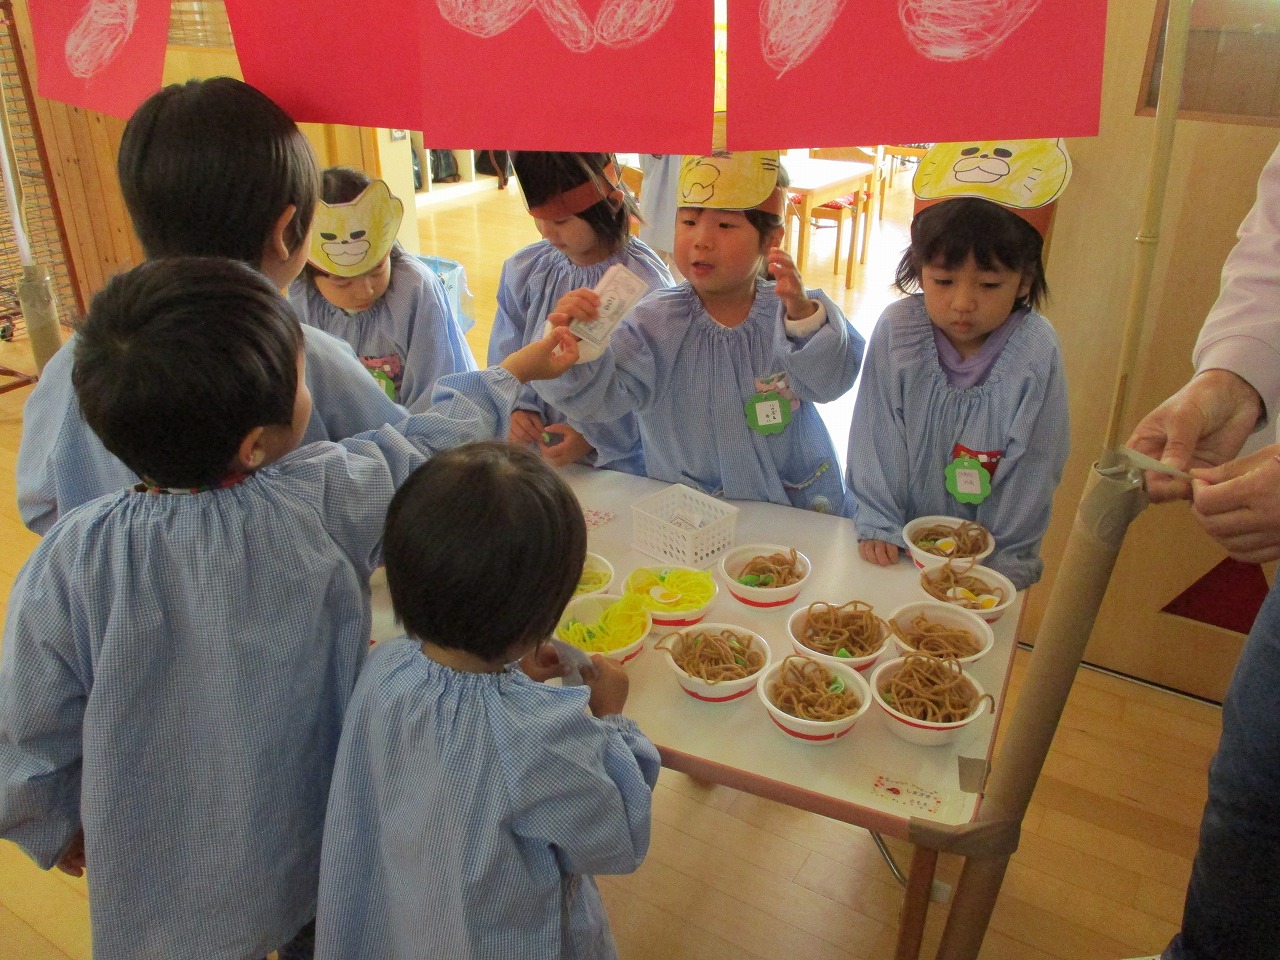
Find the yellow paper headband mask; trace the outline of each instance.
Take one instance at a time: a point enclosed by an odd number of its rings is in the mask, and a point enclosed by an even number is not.
[[[403,217],[403,203],[393,195],[385,181],[375,180],[350,202],[335,204],[319,202],[315,213],[309,261],[317,269],[337,277],[354,277],[365,273],[377,266],[390,253]]]
[[[785,190],[777,185],[780,166],[778,151],[730,152],[723,147],[726,141],[726,116],[719,112],[714,118],[711,156],[686,155],[682,158],[678,183],[678,206],[741,211],[756,209],[779,216],[783,215],[786,199]]]
[[[1058,198],[1071,178],[1071,163],[1063,140],[1038,139],[934,144],[921,160],[913,180],[913,189],[917,198],[928,201],[957,197],[977,197],[993,201],[1016,211],[1042,207]]]

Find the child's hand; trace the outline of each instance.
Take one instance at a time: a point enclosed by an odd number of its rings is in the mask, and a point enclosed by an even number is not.
[[[588,288],[581,288],[565,293],[558,301],[553,311],[548,318],[553,327],[566,327],[575,320],[591,322],[598,318],[600,298],[594,291]]]
[[[548,443],[543,435],[539,433],[538,442],[541,455],[547,462],[556,467],[560,467],[577,461],[593,451],[593,447],[582,434],[567,424],[548,424],[542,433],[562,437],[558,442]]]
[[[780,247],[774,247],[768,251],[768,271],[776,282],[775,291],[785,307],[787,318],[793,321],[805,319],[815,313],[818,308],[817,302],[809,298],[803,284],[801,276],[791,256]]]
[[[72,839],[68,847],[56,864],[57,869],[73,877],[80,877],[84,875],[86,865],[83,829],[79,829]]]
[[[561,375],[577,361],[579,353],[577,339],[565,327],[556,327],[547,333],[541,340],[535,341],[509,355],[500,365],[523,383],[541,379],[552,379]]]
[[[589,708],[595,717],[621,713],[625,705],[629,689],[629,677],[622,665],[599,654],[592,655],[593,670],[583,670],[583,679],[590,691]]]
[[[523,410],[514,410],[510,416],[509,442],[519,445],[540,443],[544,425],[542,418],[535,412]]]
[[[523,672],[531,679],[540,682],[545,682],[550,679],[564,676],[567,671],[566,666],[561,662],[557,653],[550,643],[540,643],[519,660],[519,664]]]
[[[881,566],[889,566],[897,563],[899,558],[899,548],[896,544],[879,540],[861,540],[859,544],[859,551],[863,560]]]

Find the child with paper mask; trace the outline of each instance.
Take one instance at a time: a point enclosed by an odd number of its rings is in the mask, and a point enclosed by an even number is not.
[[[1043,566],[1038,550],[1069,449],[1067,398],[1059,345],[1052,326],[1036,309],[1048,293],[1042,261],[1043,238],[1030,218],[1062,190],[1070,173],[1069,161],[1059,141],[1015,141],[1001,144],[1004,156],[976,149],[966,154],[943,143],[933,150],[950,152],[945,163],[926,155],[916,176],[916,195],[937,202],[917,212],[911,226],[911,242],[898,267],[896,285],[903,293],[921,291],[888,306],[874,329],[849,434],[848,481],[861,557],[880,566],[896,563],[903,546],[902,525],[917,516],[948,515],[979,522],[993,534],[997,551],[984,561],[1022,589],[1039,580]],[[1036,158],[1032,175],[1043,193],[1027,208],[1014,169],[1026,153]]]
[[[88,872],[94,957],[196,957],[207,960],[310,956],[305,935],[293,936],[315,916],[323,819],[343,715],[368,646],[371,623],[369,576],[380,560],[386,511],[397,485],[438,450],[503,433],[518,385],[533,377],[557,375],[575,356],[571,335],[527,346],[497,368],[442,377],[430,411],[341,442],[300,443],[311,414],[303,330],[288,303],[263,275],[229,258],[156,259],[111,280],[95,300],[76,340],[75,389],[86,419],[103,444],[146,481],[68,512],[37,547],[13,586],[0,663],[0,836],[20,844],[41,866]]]
[[[547,640],[579,580],[588,540],[581,507],[564,481],[532,450],[501,442],[469,444],[436,456],[406,481],[387,511],[385,558],[393,605],[407,636],[381,643],[369,656],[347,712],[329,797],[322,856],[317,935],[318,960],[382,960],[386,958],[608,958],[617,956],[593,873],[631,873],[649,848],[651,792],[661,764],[655,747],[623,712],[629,686],[624,667],[596,654],[585,686],[549,686],[542,681],[563,671]]]
[[[321,195],[313,226],[309,258],[303,274],[290,288],[290,299],[303,322],[345,340],[391,399],[407,407],[429,400],[434,382],[443,375],[477,368],[441,281],[429,267],[405,252],[396,239],[405,208],[384,182],[352,168],[334,167],[323,171]]]
[[[638,418],[648,475],[728,498],[760,500],[837,514],[845,511],[845,490],[832,440],[814,404],[833,400],[852,388],[865,344],[837,306],[820,291],[806,291],[791,256],[778,247],[783,231],[785,180],[776,151],[684,157],[673,252],[686,283],[648,294],[617,327],[600,359],[579,363],[557,385],[539,384],[538,392],[574,417],[609,417],[634,409]],[[600,299],[590,289],[571,291],[557,304],[553,324],[596,318]]]
[[[231,257],[258,269],[284,291],[302,270],[319,189],[319,169],[308,139],[282,109],[257,89],[228,76],[168,85],[141,104],[125,126],[116,164],[126,207],[148,259],[184,255]],[[71,337],[47,364],[24,409],[24,426],[17,467],[17,497],[22,520],[32,530],[43,535],[63,513],[91,499],[130,487],[140,478],[102,445],[81,417],[71,382],[76,338]],[[304,440],[340,439],[402,419],[405,412],[375,384],[344,342],[311,327],[305,328],[306,376],[314,407]]]
[[[621,264],[654,289],[671,285],[671,276],[658,254],[630,234],[631,219],[636,213],[635,203],[620,182],[619,168],[611,153],[523,152],[514,153],[513,164],[528,209],[543,239],[517,252],[504,263],[498,294],[498,307],[490,340],[488,360],[493,364],[521,346],[542,337],[547,319],[561,296],[578,287],[594,287],[612,265]],[[531,389],[522,390],[512,420],[510,438],[513,443],[535,445],[547,461],[557,466],[581,460],[594,466],[643,475],[644,464],[635,417],[629,408],[598,419],[571,417]]]

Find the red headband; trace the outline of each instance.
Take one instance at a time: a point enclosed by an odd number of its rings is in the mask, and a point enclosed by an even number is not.
[[[582,213],[602,200],[606,200],[613,204],[621,203],[623,194],[619,186],[619,176],[615,163],[609,162],[600,175],[613,188],[607,192],[602,192],[599,183],[593,179],[552,197],[540,205],[528,207],[528,213],[536,219],[549,220],[559,220]]]

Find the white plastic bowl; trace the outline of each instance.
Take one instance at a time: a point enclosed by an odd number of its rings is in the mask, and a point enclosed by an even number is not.
[[[745,678],[712,683],[687,673],[677,665],[674,658],[663,649],[664,658],[684,692],[696,699],[711,703],[731,702],[748,695],[771,665],[772,657],[768,643],[757,634],[744,628],[728,624],[710,623],[685,628],[670,635],[679,638],[670,641],[670,645],[683,643],[687,637],[703,632],[717,634],[722,630],[729,630],[749,640],[752,648],[763,651],[765,659],[761,669]]]
[[[995,623],[1012,604],[1016,596],[1016,589],[1009,579],[994,569],[980,565],[976,565],[963,571],[993,586],[998,586],[1004,593],[1005,601],[987,609],[975,609],[971,611],[988,623]],[[920,589],[927,600],[938,600],[924,588],[924,578],[935,572],[935,570],[922,570],[920,574]],[[949,601],[937,601],[955,605],[960,605]],[[959,609],[967,609],[961,605]]]
[[[914,544],[915,532],[933,525],[944,525],[956,527],[965,522],[962,518],[940,515],[928,515],[913,519],[904,525],[902,534],[910,555],[916,567],[922,569],[930,569],[943,565],[948,558],[929,553]],[[995,548],[995,538],[988,532],[988,546],[975,557],[978,563],[993,553]]]
[[[853,714],[835,721],[814,721],[795,717],[776,706],[768,697],[768,689],[785,663],[785,659],[764,670],[755,690],[775,725],[787,735],[803,742],[818,744],[830,743],[846,735],[870,707],[871,693],[867,681],[856,671],[839,662],[822,665],[842,679],[846,684],[856,690],[861,700],[861,705]]]
[[[917,617],[923,615],[927,621],[949,627],[965,630],[974,636],[979,644],[979,652],[956,660],[963,666],[976,662],[990,651],[994,643],[995,637],[990,625],[975,612],[931,598],[927,601],[919,601],[906,604],[898,608],[887,619],[894,644],[902,657],[918,652],[893,631],[893,621],[898,621],[907,624]]]
[[[567,643],[572,643],[559,631],[569,620],[576,619],[586,623],[596,623],[608,607],[622,599],[619,595],[597,593],[584,595],[571,599],[560,619],[555,634],[557,638]],[[632,642],[611,651],[600,651],[603,655],[625,665],[642,652],[644,640],[652,628],[652,621],[646,610],[643,631]]]
[[[864,656],[846,658],[829,655],[806,646],[801,639],[809,610],[807,606],[792,613],[787,622],[788,634],[796,653],[817,660],[827,666],[848,666],[860,673],[868,670],[889,646],[891,633],[887,627],[883,629],[881,645],[872,653]]]
[[[660,627],[682,627],[695,625],[704,618],[718,593],[718,586],[712,576],[712,596],[708,602],[700,606],[674,610],[650,610],[653,624]],[[708,571],[674,565],[637,567],[624,581],[622,589],[624,593],[631,592],[630,585],[633,577],[641,570],[676,570],[681,569],[703,574]]]
[[[888,719],[888,726],[893,733],[905,741],[922,746],[940,746],[949,744],[957,740],[965,728],[979,718],[989,707],[988,701],[982,700],[977,707],[966,719],[949,723],[938,723],[920,720],[902,714],[888,704],[881,692],[902,667],[906,658],[895,658],[880,665],[873,673],[870,682],[871,691],[877,703]],[[972,675],[964,670],[964,676],[971,682],[979,697],[985,695],[985,690]]]
[[[604,557],[598,554],[588,552],[585,557],[584,568],[584,573],[588,571],[599,571],[605,574],[606,578],[602,584],[592,589],[575,592],[575,597],[587,596],[605,592],[612,584],[615,574],[612,564]]]
[[[783,587],[753,587],[738,582],[737,578],[748,562],[756,557],[779,553],[788,553],[792,548],[784,545],[765,543],[755,543],[733,548],[719,562],[719,571],[730,593],[739,601],[750,606],[765,608],[779,607],[793,602],[800,593],[812,572],[812,564],[804,554],[797,551],[797,563],[803,574],[796,583]]]

